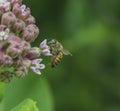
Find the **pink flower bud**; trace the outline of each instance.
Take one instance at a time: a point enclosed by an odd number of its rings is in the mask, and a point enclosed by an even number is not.
[[[9,27],[10,26],[11,26],[15,23],[16,19],[15,15],[13,15],[15,14],[11,12],[7,12],[3,14],[2,19],[1,21],[3,22],[1,23]]]
[[[25,26],[24,20],[23,22],[21,19],[17,19],[15,23],[12,28],[15,32],[20,32],[22,29],[23,31],[23,29]]]
[[[18,56],[22,53],[22,48],[19,43],[15,43],[17,44],[12,44],[8,47],[7,52],[8,55],[14,58]]]
[[[21,12],[20,4],[15,4],[13,7],[12,11],[17,17]]]
[[[31,29],[27,27],[26,28],[25,27],[21,33],[21,37],[22,39],[27,41],[30,42],[34,41],[35,37],[34,31]]]
[[[30,49],[25,57],[26,58],[30,59],[30,60],[38,58],[40,55],[40,49],[36,47],[34,47]]]
[[[22,50],[23,48],[22,56],[25,56],[30,49],[31,47],[30,43],[26,41],[22,41],[21,44]]]
[[[11,35],[8,39],[9,43],[14,44],[16,44],[21,43],[21,39],[18,37],[14,35]]]
[[[35,18],[31,15],[29,15],[29,17],[24,20],[27,25],[32,24],[36,23],[35,22]]]
[[[33,30],[35,38],[38,36],[39,32],[39,28],[34,24],[31,24],[27,26],[28,28]]]
[[[23,3],[22,2],[22,0],[10,0],[12,5],[17,4]]]

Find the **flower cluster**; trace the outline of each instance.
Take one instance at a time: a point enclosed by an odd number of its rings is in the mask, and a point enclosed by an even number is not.
[[[47,39],[46,39],[42,42],[41,42],[39,47],[32,47],[31,44],[37,37],[39,33],[39,29],[38,28],[35,24],[35,19],[31,14],[30,8],[23,4],[22,5],[22,0],[0,0],[0,81],[7,82],[9,82],[13,76],[19,77],[23,77],[28,74],[29,69],[37,74],[41,74],[40,69],[44,69],[45,67],[45,65],[41,63],[42,61],[42,59],[40,57],[41,54],[45,56],[52,56],[51,52],[50,54],[49,46],[47,46]]]

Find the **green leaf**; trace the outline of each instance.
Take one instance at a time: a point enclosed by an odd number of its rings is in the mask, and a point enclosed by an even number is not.
[[[52,111],[54,110],[53,99],[51,92],[51,90],[44,74],[44,73],[40,76],[41,75],[37,75],[33,73],[29,73],[28,76],[18,79],[20,78],[13,78],[11,82],[8,85],[6,89],[5,97],[3,103],[4,101],[4,111],[11,111],[9,110],[13,108],[17,105],[22,101],[28,98],[30,98],[36,101],[37,103],[38,108],[42,111]]]
[[[39,111],[36,105],[36,102],[31,99],[27,99],[25,100],[13,109],[10,111]]]

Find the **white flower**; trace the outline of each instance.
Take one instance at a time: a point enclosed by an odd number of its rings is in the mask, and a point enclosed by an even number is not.
[[[9,37],[9,29],[8,28],[4,31],[0,31],[0,41],[5,40]]]
[[[21,12],[23,16],[29,15],[30,14],[30,10],[27,6],[26,8],[26,5],[21,5],[20,9],[21,7]]]
[[[22,15],[26,15],[25,11],[26,7],[26,5],[22,5],[21,8]]]
[[[0,0],[0,9],[5,9],[3,10],[8,11],[10,8],[10,2],[9,2],[6,0]]]
[[[45,40],[41,42],[39,47],[40,47],[41,50],[43,55],[46,56],[52,56],[51,52],[50,54],[49,46],[47,44],[47,39],[45,39]]]
[[[36,59],[32,60],[32,64],[31,62],[32,66],[30,67],[33,72],[35,72],[35,73],[40,75],[41,74],[40,69],[44,69],[45,67],[45,65],[43,64],[41,64],[42,59]]]

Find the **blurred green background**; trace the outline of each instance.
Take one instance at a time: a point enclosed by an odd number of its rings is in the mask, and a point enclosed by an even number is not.
[[[34,46],[38,46],[40,42],[46,38],[55,38],[61,42],[65,48],[69,50],[74,56],[65,56],[59,66],[52,69],[49,64],[50,58],[44,58],[44,62],[47,64],[45,70],[42,70],[42,75],[40,76],[31,73],[26,77],[22,79],[13,79],[11,83],[7,85],[6,91],[4,97],[3,104],[5,111],[8,111],[26,98],[31,98],[36,101],[40,111],[120,111],[120,0],[58,0],[23,0],[24,3],[31,8],[32,14],[36,19],[37,26],[40,28],[40,34],[37,40],[33,44]]]

